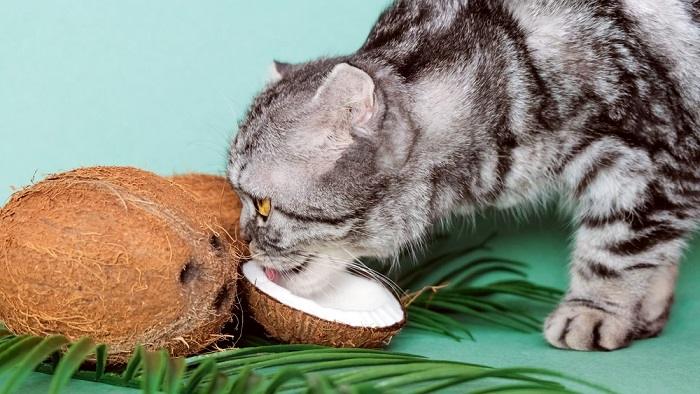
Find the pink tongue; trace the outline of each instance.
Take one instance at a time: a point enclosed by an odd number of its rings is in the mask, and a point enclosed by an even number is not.
[[[265,273],[267,277],[270,281],[275,282],[277,279],[279,275],[279,273],[277,270],[270,268],[265,267]]]

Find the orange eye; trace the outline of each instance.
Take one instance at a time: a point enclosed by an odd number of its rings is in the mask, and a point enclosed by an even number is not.
[[[270,198],[265,198],[261,199],[256,199],[256,209],[259,215],[263,217],[263,218],[267,218],[269,216],[272,207]]]

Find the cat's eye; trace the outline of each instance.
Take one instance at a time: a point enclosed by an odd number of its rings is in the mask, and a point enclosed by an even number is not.
[[[264,198],[262,199],[256,199],[255,201],[256,209],[258,213],[261,217],[266,218],[268,217],[271,211],[272,207],[270,198]]]

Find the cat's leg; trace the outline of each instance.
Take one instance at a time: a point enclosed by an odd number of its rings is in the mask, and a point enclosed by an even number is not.
[[[611,350],[627,346],[632,340],[656,335],[662,330],[668,317],[673,297],[678,263],[681,257],[686,235],[691,231],[693,225],[688,207],[679,202],[649,176],[649,170],[642,167],[630,167],[623,152],[609,157],[604,166],[600,166],[600,155],[583,170],[578,169],[580,176],[570,175],[570,179],[577,179],[578,189],[575,193],[581,203],[580,224],[576,234],[571,267],[571,284],[565,298],[545,322],[544,334],[549,343],[560,348],[583,350]]]
[[[582,228],[577,237],[577,245],[571,269],[571,285],[563,301],[547,320],[545,326],[545,337],[555,347],[582,350],[611,350],[627,346],[632,340],[656,335],[662,330],[668,318],[673,297],[677,268],[677,258],[670,257],[680,253],[680,245],[666,245],[665,252],[651,253],[637,259],[634,255],[611,257],[598,240],[605,240],[605,231]]]
[[[636,322],[634,334],[634,339],[640,339],[654,337],[661,333],[669,317],[671,308],[674,298],[673,291],[678,270],[676,266],[668,266],[664,267],[657,267],[657,271],[650,281],[646,295],[641,302],[637,304],[635,310]],[[653,267],[640,266],[636,269],[652,269]]]

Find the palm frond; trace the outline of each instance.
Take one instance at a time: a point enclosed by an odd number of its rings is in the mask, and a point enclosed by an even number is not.
[[[514,307],[507,297],[514,297],[531,302],[550,304],[556,303],[563,293],[559,289],[538,285],[526,280],[526,263],[505,258],[479,255],[494,250],[488,243],[496,237],[495,233],[474,245],[453,249],[446,247],[446,238],[425,253],[423,261],[418,263],[416,268],[399,275],[396,281],[410,293],[403,299],[409,315],[407,326],[447,336],[459,341],[467,336],[473,340],[472,334],[456,316],[482,321],[524,332],[531,332],[539,330],[542,323],[541,319],[526,311],[521,307]],[[449,267],[437,276],[431,274],[444,266]]]
[[[52,374],[50,393],[61,393],[71,377],[125,387],[141,388],[144,393],[266,393],[289,392],[332,393],[418,393],[453,388],[466,389],[470,387],[487,392],[513,392],[522,388],[542,392],[571,392],[570,386],[584,386],[589,390],[608,392],[605,388],[551,371],[531,368],[500,369],[469,363],[429,359],[415,355],[367,349],[340,349],[309,345],[275,345],[235,349],[200,355],[186,359],[169,357],[165,351],[150,352],[138,347],[131,360],[121,372],[99,372],[98,368],[78,369],[88,359],[94,359],[93,366],[106,364],[107,353],[87,338],[71,344],[63,337],[12,336],[5,332],[1,338],[0,360],[4,360],[5,372],[8,376],[0,386],[0,392],[11,392],[19,388],[33,370]],[[63,349],[56,363],[51,362],[52,354]]]
[[[53,372],[54,377],[53,377],[49,391],[50,394],[58,394],[68,383],[73,374],[77,371],[85,359],[96,351],[96,347],[93,341],[89,338],[83,338],[70,346],[67,351],[57,364],[57,366]]]
[[[430,250],[426,251],[412,270],[406,271],[398,278],[397,282],[402,289],[414,289],[420,286],[421,280],[438,267],[443,266],[458,259],[464,259],[471,255],[481,251],[490,251],[489,241],[496,237],[496,233],[492,233],[476,244],[452,250],[445,247],[446,242],[449,241],[449,237],[444,237],[440,238],[440,242],[434,243]],[[404,261],[410,260],[412,256],[408,255],[403,255],[400,260]],[[408,266],[414,265],[408,262]]]

